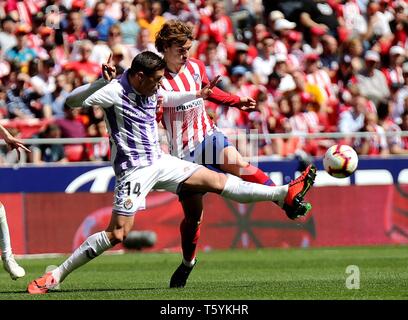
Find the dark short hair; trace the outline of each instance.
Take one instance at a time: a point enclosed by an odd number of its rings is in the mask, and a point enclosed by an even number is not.
[[[149,51],[145,51],[140,53],[133,59],[129,72],[130,75],[133,75],[140,71],[147,75],[150,75],[157,71],[165,68],[166,64],[163,58],[153,52]]]

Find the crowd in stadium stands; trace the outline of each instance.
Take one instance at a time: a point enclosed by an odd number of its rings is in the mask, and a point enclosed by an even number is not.
[[[209,79],[222,74],[221,89],[238,95],[254,97],[258,104],[258,111],[246,113],[237,109],[207,103],[208,111],[219,127],[229,134],[256,129],[261,133],[376,132],[369,138],[349,138],[341,140],[355,147],[359,154],[369,155],[388,154],[408,154],[408,138],[383,134],[408,129],[408,0],[276,0],[272,1],[250,0],[170,0],[166,1],[150,0],[9,0],[0,2],[0,122],[19,138],[98,137],[107,135],[102,112],[97,106],[89,110],[65,108],[65,98],[73,88],[96,80],[101,75],[101,65],[111,53],[119,75],[129,66],[132,59],[139,51],[150,50],[157,52],[154,45],[155,34],[166,20],[179,19],[190,24],[197,39],[189,55],[204,61]],[[109,144],[104,143],[72,145],[33,145],[23,161],[32,162],[107,160],[109,156]],[[300,150],[314,156],[322,155],[333,141],[326,139],[307,139],[300,137],[287,139],[259,139],[258,151],[260,155],[289,156]],[[15,162],[14,155],[3,148],[0,152],[0,163]]]

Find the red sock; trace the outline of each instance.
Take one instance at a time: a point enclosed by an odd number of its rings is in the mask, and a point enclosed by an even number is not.
[[[191,261],[195,258],[196,254],[196,249],[198,240],[200,236],[200,224],[197,225],[197,222],[195,221],[192,223],[188,223],[184,217],[180,225],[181,238],[183,255],[184,260]]]
[[[248,166],[242,169],[241,172],[240,178],[241,178],[245,181],[255,183],[272,186],[276,185],[275,184],[263,171],[256,167],[250,164],[248,164]]]

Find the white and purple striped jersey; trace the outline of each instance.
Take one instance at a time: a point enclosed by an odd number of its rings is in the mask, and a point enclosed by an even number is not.
[[[119,79],[115,79],[108,83],[102,79],[96,81],[91,85],[85,85],[74,90],[67,99],[67,104],[71,107],[90,107],[96,105],[102,107],[105,114],[105,119],[110,136],[111,156],[111,161],[116,175],[129,168],[134,167],[141,167],[148,166],[161,157],[162,151],[160,147],[158,133],[158,126],[156,120],[157,99],[163,99],[163,107],[175,107],[192,100],[196,99],[196,92],[182,93],[160,91],[156,94],[149,97],[138,94],[129,83],[127,70]]]

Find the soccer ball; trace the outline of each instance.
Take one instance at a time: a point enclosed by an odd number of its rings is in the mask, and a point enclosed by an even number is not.
[[[358,163],[358,158],[357,154],[353,148],[347,145],[333,145],[327,150],[323,159],[323,165],[325,170],[332,176],[338,178],[345,178],[349,176],[356,170]]]

